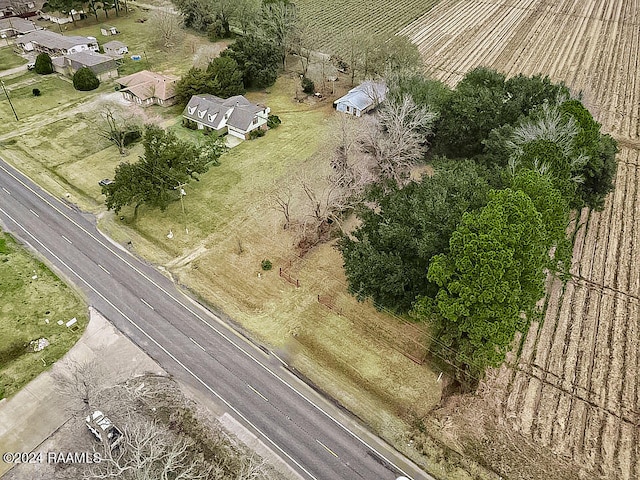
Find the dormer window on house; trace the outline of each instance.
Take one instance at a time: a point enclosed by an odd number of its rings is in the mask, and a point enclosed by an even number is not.
[[[208,114],[208,120],[209,122],[213,122],[215,117],[218,114]]]
[[[188,108],[188,113],[189,115],[193,115],[197,107],[195,106],[191,107]]]
[[[198,117],[201,119],[203,119],[206,112],[206,110],[202,110],[204,111],[198,111]]]

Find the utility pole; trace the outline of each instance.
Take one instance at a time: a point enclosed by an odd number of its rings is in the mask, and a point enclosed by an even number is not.
[[[5,86],[4,81],[0,80],[3,90],[8,100],[14,115],[16,119],[16,121],[19,121],[19,119],[10,98]]]
[[[183,197],[186,195],[186,190],[185,192],[184,187],[188,184],[184,183],[183,183],[174,188],[179,191],[180,196],[182,213],[185,226],[185,231],[187,235],[189,233],[186,219],[186,215]]]

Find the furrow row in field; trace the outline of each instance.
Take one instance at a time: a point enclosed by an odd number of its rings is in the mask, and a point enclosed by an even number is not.
[[[640,28],[640,0],[628,0],[624,2],[610,2],[563,0],[553,5],[543,0],[525,0],[509,2],[495,2],[444,0],[428,13],[403,29],[398,33],[406,35],[417,45],[431,74],[450,84],[456,84],[468,70],[481,65],[493,67],[508,74],[547,74],[557,81],[564,81],[577,92],[583,91],[587,102],[596,111],[598,119],[612,132],[635,139],[639,137],[640,95],[636,73],[640,65]]]
[[[558,306],[552,289],[544,322],[553,324],[529,333],[538,336],[536,354],[532,367],[545,383],[522,379],[517,373],[506,401],[508,418],[524,418],[518,429],[564,455],[576,454],[579,461],[594,468],[597,464],[612,478],[632,478],[638,463],[635,447],[628,438],[629,429],[640,421],[637,378],[639,340],[638,335],[638,296],[623,293],[631,287],[632,252],[639,230],[638,220],[634,214],[639,202],[636,186],[638,152],[622,151],[616,193],[608,202],[604,213],[593,215],[583,243],[593,245],[596,262],[587,262],[582,271],[600,279],[604,288],[590,281],[578,284],[568,283]],[[528,361],[520,357],[519,367]],[[530,338],[525,340],[525,345],[533,342]],[[545,336],[553,336],[552,344]],[[519,398],[527,399],[523,405]],[[638,277],[637,267],[633,276]]]
[[[604,478],[627,479],[640,478],[640,453],[637,446],[640,439],[640,392],[637,372],[640,367],[640,267],[633,256],[640,243],[640,197],[637,183],[640,176],[640,151],[631,149],[640,135],[640,83],[636,78],[640,65],[640,0],[601,1],[595,0],[546,0],[476,1],[444,0],[428,13],[401,31],[415,42],[433,76],[453,85],[468,71],[477,66],[493,67],[509,75],[538,73],[548,75],[555,81],[565,81],[575,92],[584,91],[585,102],[606,130],[625,140],[619,159],[615,191],[607,200],[602,212],[582,210],[575,221],[574,252],[570,272],[575,277],[564,285],[558,280],[548,280],[544,322],[533,324],[523,342],[509,382],[500,386],[505,418],[515,429]]]
[[[364,2],[357,0],[347,0],[331,3],[308,0],[297,0],[296,4],[299,8],[301,17],[315,27],[322,34],[318,40],[318,47],[325,53],[344,55],[349,47],[347,39],[352,33],[356,35],[377,34],[387,38],[393,36],[398,30],[430,10],[436,4],[438,0],[409,0],[397,3],[391,7],[388,3],[380,0],[371,0]]]

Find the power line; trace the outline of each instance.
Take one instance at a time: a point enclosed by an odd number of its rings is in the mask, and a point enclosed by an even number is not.
[[[185,230],[188,235],[188,230],[186,222],[186,213],[184,207],[184,188],[187,184],[183,182],[169,170],[165,172],[166,178],[160,176],[153,171],[148,169],[144,164],[140,163],[138,166],[142,171],[164,182],[167,178],[176,182],[177,186],[173,190],[179,190],[182,213],[184,217],[185,226]],[[429,342],[439,347],[445,352],[455,357],[462,354],[467,364],[479,370],[482,370],[481,366],[474,360],[445,344],[436,337],[425,330],[421,330],[421,334],[425,336]],[[425,345],[425,347],[429,353],[442,361],[475,380],[479,380],[479,378],[469,372],[465,371],[440,354]],[[370,300],[375,309],[386,314],[400,323],[412,323],[386,307],[376,303],[374,300]],[[348,284],[333,274],[325,271],[325,273],[336,282],[345,288],[345,292],[338,292],[352,296],[348,293]],[[253,232],[266,241],[272,240],[268,236],[260,232]],[[219,226],[222,229],[228,228],[233,220],[229,220],[224,224]],[[239,219],[235,221],[239,224],[242,220]]]

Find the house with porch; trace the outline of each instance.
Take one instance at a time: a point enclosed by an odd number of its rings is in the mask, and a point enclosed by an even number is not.
[[[176,100],[175,85],[180,78],[173,75],[165,75],[145,70],[120,78],[117,82],[120,86],[120,91],[125,99],[129,101],[143,106],[147,106],[155,104],[163,106],[168,106],[174,104]]]
[[[196,124],[198,129],[209,131],[214,131],[221,135],[226,133],[241,139],[247,139],[252,130],[261,129],[266,130],[270,108],[263,105],[257,105],[250,102],[243,96],[239,95],[224,99],[208,94],[192,96],[183,113],[184,118]]]
[[[42,7],[44,0],[0,0],[0,18],[5,17],[13,17],[17,18],[19,17],[26,18],[31,17],[36,15],[36,11]]]

